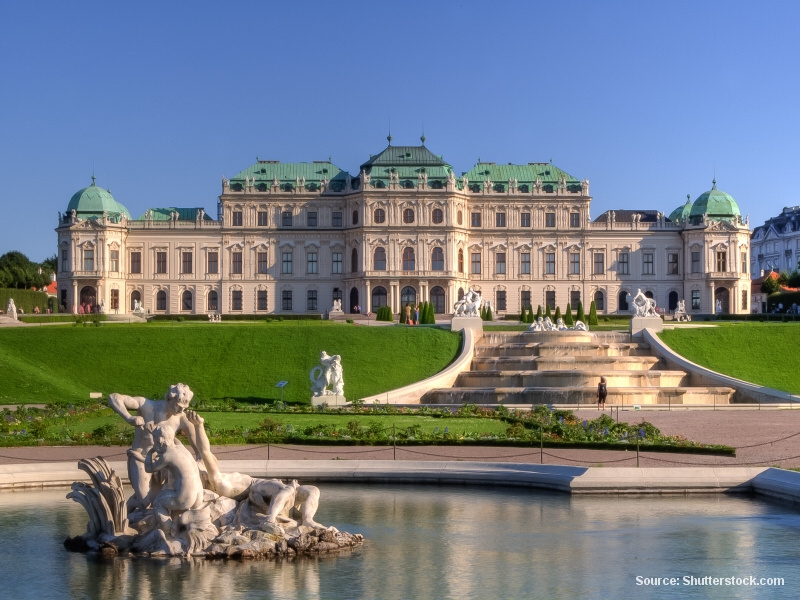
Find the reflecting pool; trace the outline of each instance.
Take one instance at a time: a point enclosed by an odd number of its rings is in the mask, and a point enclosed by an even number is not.
[[[743,496],[641,497],[578,497],[509,488],[377,485],[356,486],[323,484],[318,521],[366,537],[365,545],[349,553],[329,557],[250,562],[131,558],[101,559],[65,551],[61,541],[84,531],[88,517],[79,505],[64,498],[66,491],[0,493],[0,598],[26,599],[71,598],[156,599],[353,598],[619,598],[634,595],[641,598],[789,598],[798,596],[800,553],[800,512],[791,506]],[[786,578],[783,587],[687,586],[660,587],[636,585],[636,577],[745,577]]]

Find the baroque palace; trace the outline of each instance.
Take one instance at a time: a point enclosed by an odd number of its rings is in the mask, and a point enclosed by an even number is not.
[[[724,312],[747,312],[750,289],[750,230],[733,198],[715,187],[667,214],[653,210],[610,210],[591,221],[589,181],[576,179],[550,163],[500,164],[481,162],[460,176],[439,156],[422,146],[392,146],[390,135],[388,147],[364,163],[355,177],[327,161],[294,164],[262,159],[223,183],[214,216],[199,207],[149,208],[137,219],[92,179],[92,185],[75,193],[58,223],[59,301],[67,311],[98,310],[130,314],[137,305],[150,314],[326,313],[339,298],[345,312],[369,312],[388,304],[396,314],[404,304],[431,300],[437,313],[451,313],[453,304],[470,286],[490,300],[496,313],[519,313],[523,306],[588,306],[594,300],[598,313],[629,312],[629,295],[640,289],[664,310],[674,310],[683,299],[688,313],[713,313],[720,305]]]

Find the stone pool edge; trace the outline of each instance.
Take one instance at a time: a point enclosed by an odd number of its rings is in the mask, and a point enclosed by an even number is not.
[[[304,483],[330,482],[480,485],[497,485],[534,488],[572,494],[626,494],[754,493],[800,504],[800,472],[762,467],[625,468],[542,465],[523,463],[494,463],[459,461],[381,461],[363,460],[341,461],[305,460],[230,460],[219,462],[224,472],[237,471],[264,478],[297,479]],[[47,463],[0,465],[0,492],[17,490],[68,487],[75,481],[88,481],[87,475],[71,463]],[[110,465],[127,485],[127,463],[113,460]]]

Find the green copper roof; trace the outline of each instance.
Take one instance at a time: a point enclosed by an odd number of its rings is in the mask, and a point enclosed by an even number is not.
[[[692,207],[692,203],[687,195],[687,202],[683,205],[678,207],[669,215],[668,219],[673,222],[687,222],[689,218]]]
[[[245,178],[251,179],[255,178],[257,188],[265,192],[276,178],[280,185],[288,184],[296,185],[297,179],[306,179],[306,188],[312,191],[316,189],[324,179],[330,182],[345,182],[347,173],[328,161],[321,161],[293,163],[283,163],[276,161],[258,160],[255,164],[242,171],[230,179],[231,188],[236,189],[244,184]]]
[[[152,212],[151,219],[154,221],[167,221],[171,220],[171,213],[176,212],[179,214],[178,219],[182,221],[196,221],[197,211],[203,207],[191,207],[185,208],[167,207],[165,208],[154,208],[148,209]],[[204,220],[207,221],[214,220],[208,214],[204,214]],[[135,220],[142,221],[146,220],[145,216],[146,212]]]
[[[439,156],[435,156],[426,146],[394,146],[390,145],[377,155],[371,156],[370,160],[361,165],[360,169],[366,171],[370,176],[373,186],[377,180],[387,182],[391,173],[396,173],[401,186],[406,182],[410,181],[412,185],[417,185],[419,174],[426,173],[429,182],[437,180],[445,181],[453,168]]]
[[[704,214],[713,219],[722,220],[727,220],[742,216],[734,197],[716,188],[716,180],[714,180],[712,189],[702,194],[695,200],[690,213],[690,218],[694,222],[699,221]]]
[[[551,185],[555,189],[561,176],[565,179],[569,191],[579,191],[581,182],[571,175],[549,163],[529,163],[525,165],[510,164],[502,165],[485,162],[480,162],[463,176],[468,178],[470,185],[483,183],[487,178],[496,184],[507,184],[509,179],[516,179],[519,186],[525,185],[532,186],[539,178],[544,186]]]
[[[81,189],[72,196],[67,208],[67,212],[75,210],[78,217],[82,218],[101,217],[105,211],[111,218],[117,218],[123,215],[128,219],[131,219],[131,215],[126,207],[114,199],[110,192],[97,186],[95,182],[95,177],[93,174],[91,186]]]

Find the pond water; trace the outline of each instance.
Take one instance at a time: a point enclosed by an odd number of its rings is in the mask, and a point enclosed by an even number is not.
[[[377,485],[356,486],[323,484],[318,521],[366,537],[365,545],[349,553],[323,558],[248,562],[165,559],[119,558],[108,561],[64,550],[62,539],[84,532],[87,519],[82,507],[64,498],[66,491],[0,493],[0,597],[19,599],[80,598],[149,599],[358,598],[619,598],[634,595],[640,598],[788,598],[798,596],[800,553],[800,512],[791,506],[748,497],[718,495],[683,497],[578,497],[509,488]],[[687,586],[660,587],[636,585],[636,577],[746,577],[785,578],[784,586]]]

